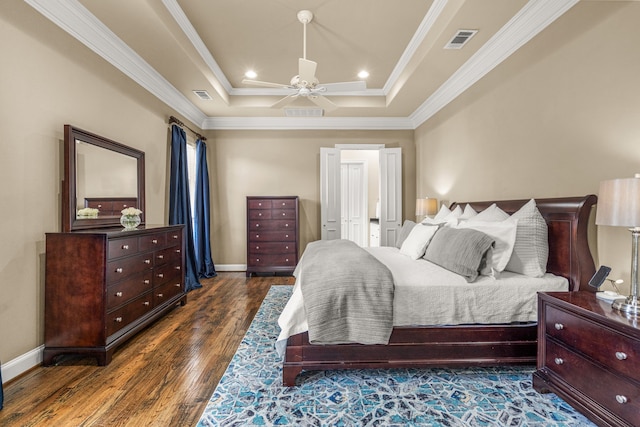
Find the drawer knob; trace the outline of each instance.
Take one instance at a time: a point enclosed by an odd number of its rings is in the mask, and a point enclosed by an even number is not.
[[[164,274],[163,273],[159,273],[158,272],[157,277],[162,278],[164,277]]]
[[[259,227],[260,224],[256,224],[256,227]]]
[[[290,260],[288,258],[284,260],[287,262]]]
[[[284,212],[283,211],[282,216],[286,216],[286,213]]]
[[[147,279],[146,279],[142,282],[145,284],[149,284],[151,282]]]
[[[286,234],[285,237],[288,238],[289,236],[290,235]]]
[[[282,205],[284,206],[287,204],[284,202],[282,202]]]
[[[259,213],[258,216],[262,216],[262,213]]]
[[[177,283],[173,286],[180,288],[181,286],[181,284],[179,283]]]
[[[144,302],[143,303],[144,306],[149,306],[150,304],[150,302],[148,301],[146,301]]]
[[[627,358],[627,354],[623,352],[616,352],[615,355],[618,360],[626,360]]]
[[[288,244],[286,247],[285,245],[285,249],[289,249],[289,248]]]
[[[122,248],[123,250],[127,250],[129,249],[129,245],[125,245],[127,244],[123,245],[122,244]]]
[[[181,253],[181,249],[176,249],[176,253],[179,254]]]
[[[627,403],[628,400],[626,396],[622,395],[616,395],[616,401],[621,404],[623,404]]]
[[[176,265],[175,270],[180,271],[181,270],[181,266],[177,266]]]
[[[116,273],[121,273],[123,272],[123,268],[118,267],[117,269],[116,267]]]
[[[152,242],[153,244],[157,244],[158,242],[158,240],[157,239],[153,239]]]
[[[289,224],[287,223],[286,222],[285,227],[289,227]]]
[[[555,323],[554,327],[555,327],[556,330],[560,330],[564,329],[564,325],[560,323]]]
[[[164,296],[162,293],[157,294],[158,297],[161,298]]]
[[[123,317],[117,317],[113,320],[117,323],[121,323],[123,319],[121,318]]]
[[[158,255],[157,258],[160,259],[164,259],[164,256],[162,255]]]
[[[259,238],[261,236],[258,234],[256,234],[256,238]]]
[[[555,358],[554,361],[557,365],[561,365],[565,362],[564,361],[563,359],[558,357],[559,358]]]
[[[98,204],[97,207],[100,208],[103,206],[100,204]]]
[[[145,259],[144,262],[145,264],[149,264],[152,262],[148,259]]]
[[[259,249],[261,247],[257,246],[256,245],[256,249]]]
[[[123,204],[123,208],[124,206],[125,208],[129,206],[125,204]]]
[[[115,296],[118,297],[122,297],[123,295],[123,293],[121,292],[116,292]]]
[[[259,257],[257,260],[256,258],[256,262],[259,262],[260,261]]]
[[[262,205],[261,201],[259,204],[258,202],[258,206],[262,206]]]
[[[173,239],[178,239],[178,235],[173,235]]]

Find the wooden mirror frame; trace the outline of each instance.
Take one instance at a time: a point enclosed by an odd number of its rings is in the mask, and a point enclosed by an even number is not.
[[[64,175],[62,183],[62,232],[69,232],[78,230],[121,226],[119,217],[110,216],[101,218],[86,218],[78,219],[76,213],[77,184],[76,139],[80,141],[134,158],[137,163],[137,192],[138,206],[144,212],[141,216],[141,224],[144,224],[145,194],[145,169],[144,152],[75,127],[71,125],[64,125]]]

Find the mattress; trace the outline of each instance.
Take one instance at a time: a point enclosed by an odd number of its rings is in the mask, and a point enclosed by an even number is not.
[[[504,271],[498,278],[482,276],[470,284],[463,277],[422,259],[414,260],[402,254],[394,247],[373,247],[365,249],[388,267],[395,281],[394,298],[393,326],[461,325],[466,324],[505,324],[517,322],[537,322],[537,292],[568,291],[568,279],[547,273],[541,279]],[[283,355],[288,337],[308,330],[300,285],[300,271],[295,271],[296,282],[291,296],[278,320],[281,330],[275,346],[279,353]]]

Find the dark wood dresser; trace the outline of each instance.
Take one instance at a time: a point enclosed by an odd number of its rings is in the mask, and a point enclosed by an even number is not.
[[[638,326],[638,319],[628,318],[611,308],[611,304],[597,299],[592,292],[540,293],[538,297],[538,315],[539,319],[537,369],[533,376],[533,387],[540,392],[553,392],[597,424],[603,426],[640,426],[640,330]]]
[[[257,197],[249,196],[247,200],[247,267],[246,274],[248,278],[254,273],[275,273],[292,274],[298,261],[299,231],[298,196],[276,197],[261,196]]]
[[[185,305],[184,275],[183,226],[147,226],[131,231],[115,228],[46,234],[45,333],[44,365],[52,364],[56,356],[69,353],[84,354],[96,357],[100,366],[110,363],[114,350],[136,333],[175,307],[179,303]]]

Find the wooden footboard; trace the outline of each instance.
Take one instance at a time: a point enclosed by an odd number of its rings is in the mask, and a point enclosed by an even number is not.
[[[388,345],[369,345],[351,344],[329,345],[311,345],[306,332],[292,336],[288,341],[283,368],[283,385],[294,386],[296,378],[303,370],[378,369],[471,366],[536,365],[536,347],[537,329],[535,324],[521,325],[481,325],[422,327],[395,327]]]

